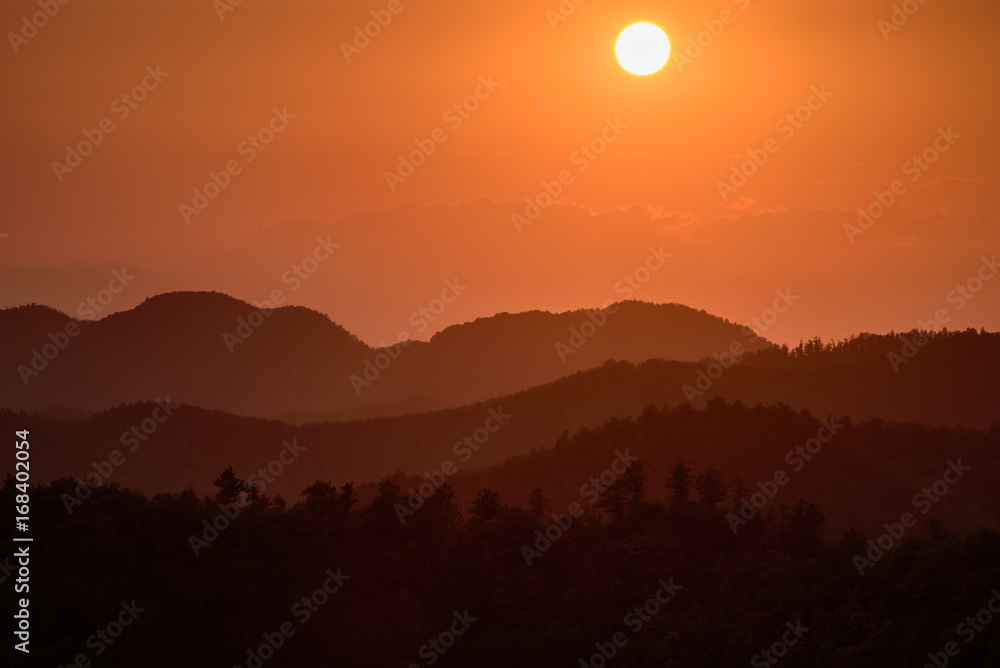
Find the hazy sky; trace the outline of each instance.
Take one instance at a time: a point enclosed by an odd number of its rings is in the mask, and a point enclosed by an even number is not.
[[[820,3],[785,0],[637,2],[532,0],[491,3],[426,0],[262,3],[70,1],[46,18],[37,2],[7,0],[0,10],[6,41],[0,59],[4,86],[0,306],[39,300],[69,310],[108,283],[111,265],[133,268],[137,278],[108,308],[127,308],[151,293],[175,289],[214,289],[254,300],[282,288],[290,301],[320,309],[373,344],[389,339],[455,275],[471,287],[431,328],[507,310],[588,308],[625,295],[615,283],[644,264],[652,246],[674,255],[632,296],[649,301],[677,301],[740,321],[762,313],[779,289],[793,288],[802,298],[772,329],[775,340],[910,328],[944,308],[953,326],[1000,329],[1000,280],[988,282],[961,306],[951,291],[984,270],[981,258],[1000,252],[997,141],[1000,6],[990,1],[930,0],[923,5],[865,0]],[[643,78],[626,73],[613,57],[617,33],[634,21],[654,21],[672,38],[673,54],[662,72]],[[341,245],[297,290],[281,277],[292,265],[313,252],[320,234]],[[875,190],[889,206],[866,230],[855,229],[859,206],[878,212]],[[530,217],[527,202],[543,192],[546,182],[560,201]],[[384,23],[367,42],[356,35],[379,18]],[[399,162],[419,150],[412,175]]]

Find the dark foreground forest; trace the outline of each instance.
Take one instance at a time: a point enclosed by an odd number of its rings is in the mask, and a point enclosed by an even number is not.
[[[386,479],[379,484],[373,502],[360,504],[354,484],[313,483],[295,504],[259,492],[230,469],[219,472],[214,499],[188,492],[147,496],[112,484],[99,487],[78,504],[76,479],[62,479],[32,490],[34,525],[31,553],[32,665],[156,667],[449,666],[977,666],[1000,665],[1000,634],[993,619],[1000,610],[1000,533],[982,528],[957,536],[939,519],[904,500],[908,512],[886,517],[882,534],[829,530],[823,508],[807,499],[785,498],[756,512],[751,502],[759,490],[719,469],[696,469],[677,461],[661,472],[624,451],[573,500],[550,500],[543,485],[517,506],[487,487],[460,508],[450,484],[435,479],[415,495]],[[1,554],[0,579],[17,579],[15,555]],[[0,504],[14,505],[15,485],[9,478],[0,493]],[[672,412],[649,409],[646,422],[669,418]],[[667,481],[653,494],[652,479]],[[5,665],[16,665],[8,647]],[[997,443],[995,432],[979,437]]]

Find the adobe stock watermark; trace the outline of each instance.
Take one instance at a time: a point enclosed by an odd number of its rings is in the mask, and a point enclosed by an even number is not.
[[[754,668],[764,668],[776,664],[787,654],[789,649],[798,643],[810,629],[808,627],[804,627],[800,619],[793,623],[790,621],[785,623],[786,628],[780,638],[751,658],[750,663]]]
[[[112,275],[105,288],[100,289],[94,296],[88,297],[79,303],[76,310],[78,316],[83,319],[96,320],[99,314],[103,313],[106,307],[134,281],[136,277],[128,272],[127,267],[122,267],[121,270],[116,269],[111,271]]]
[[[54,361],[68,346],[72,339],[79,335],[82,330],[78,321],[70,319],[60,331],[47,333],[49,341],[38,348],[32,349],[29,364],[19,364],[17,368],[18,375],[25,387]],[[121,270],[113,269],[107,287],[100,290],[93,296],[85,298],[78,306],[77,311],[82,318],[92,313],[95,317],[98,311],[102,311],[136,278],[124,266]],[[87,305],[93,308],[88,310]]]
[[[182,202],[178,205],[179,212],[186,225],[190,223],[192,218],[199,215],[231,185],[233,178],[241,174],[245,165],[252,163],[274,141],[278,134],[284,131],[297,116],[288,112],[286,106],[280,110],[274,106],[270,120],[256,132],[248,136],[236,148],[237,155],[243,158],[242,162],[237,158],[229,159],[220,171],[209,170],[207,179],[203,186],[192,188],[193,196],[190,203]]]
[[[4,583],[13,575],[17,574],[18,569],[16,563],[12,562],[12,557],[9,556],[4,558],[2,562],[0,562],[0,584]]]
[[[93,495],[93,491],[109,480],[114,471],[126,462],[125,454],[116,449],[108,453],[107,458],[100,462],[95,460],[90,463],[93,470],[82,479],[77,479],[77,485],[72,496],[66,492],[60,496],[69,516],[73,514],[76,506],[80,506]],[[157,399],[151,415],[121,434],[120,441],[123,446],[128,446],[128,452],[133,453],[158,430],[160,425],[168,420],[181,405],[171,403],[168,395],[165,400]]]
[[[266,467],[259,468],[247,478],[247,484],[255,489],[261,494],[265,493],[269,484],[271,484],[284,473],[285,467],[295,462],[302,453],[306,450],[306,446],[299,446],[295,437],[290,442],[286,440],[281,443],[284,447],[276,458],[270,461]]]
[[[210,520],[203,520],[203,529],[199,537],[194,534],[189,535],[188,542],[196,557],[219,538],[222,532],[226,531],[252,502],[250,495],[244,493],[232,502],[218,504],[219,512]],[[297,439],[293,438],[290,444],[286,439],[283,443],[284,447],[280,454],[265,467],[261,467],[247,478],[246,483],[259,494],[263,494],[269,484],[282,475],[286,467],[294,463],[306,448],[297,444]]]
[[[892,4],[893,10],[888,19],[879,19],[876,25],[883,37],[884,41],[888,41],[891,34],[900,30],[908,21],[928,0],[905,0],[900,4]]]
[[[586,0],[561,0],[555,10],[551,9],[547,9],[544,15],[549,24],[551,29],[555,31],[560,23],[566,22],[575,13],[578,8],[584,4]]]
[[[102,655],[123,635],[124,631],[136,621],[145,609],[137,604],[136,599],[132,599],[131,603],[123,600],[120,605],[121,610],[116,617],[103,627],[98,629],[88,637],[85,643],[87,648],[93,651],[93,656],[98,657]],[[91,664],[90,656],[85,652],[81,652],[74,657],[73,661],[67,664],[65,668],[88,668]],[[58,668],[64,668],[61,664]]]
[[[685,384],[681,388],[688,403],[693,404],[695,399],[703,396],[726,371],[734,366],[740,357],[746,352],[746,346],[738,339],[731,342],[728,350],[721,353],[713,353],[714,361],[708,364],[706,368],[699,368],[693,385]],[[767,331],[778,319],[780,315],[786,313],[801,297],[791,292],[791,287],[784,290],[779,289],[775,291],[777,297],[769,308],[764,309],[759,316],[750,319],[750,325],[741,326],[741,334],[750,338],[750,343],[754,343],[760,339],[759,335]]]
[[[465,610],[462,614],[456,611],[452,615],[454,619],[446,629],[433,638],[429,638],[427,642],[418,651],[418,656],[426,661],[426,666],[432,666],[454,645],[457,639],[465,634],[478,619],[470,615],[469,611]],[[408,668],[420,668],[423,664],[414,662],[409,664]]]
[[[995,615],[1000,614],[1000,592],[995,588],[990,591],[991,597],[984,606],[973,615],[968,616],[956,626],[955,633],[969,646],[978,635],[984,632],[994,621]],[[961,652],[962,646],[954,641],[948,641],[940,652],[927,652],[928,662],[924,664],[923,668],[946,668]]]
[[[326,578],[315,590],[295,603],[290,610],[291,618],[283,622],[272,632],[264,632],[261,637],[262,642],[255,647],[247,648],[245,660],[241,663],[234,664],[232,668],[262,668],[265,662],[271,659],[297,631],[299,627],[309,622],[345,584],[351,576],[343,574],[341,567],[336,569],[326,569]]]
[[[533,561],[539,558],[573,526],[575,520],[583,517],[586,511],[579,502],[571,502],[564,513],[558,515],[554,513],[550,515],[552,522],[543,529],[536,529],[533,545],[521,544],[520,553],[529,567],[533,565]],[[595,506],[601,496],[640,458],[630,455],[627,448],[623,453],[619,450],[615,452],[616,457],[608,468],[582,485],[579,491],[580,496],[588,500],[591,506]]]
[[[843,228],[849,242],[854,245],[856,239],[867,231],[908,191],[908,187],[902,179],[895,179],[885,191],[875,190],[873,194],[875,199],[865,207],[859,207],[856,224],[844,223]],[[920,153],[914,155],[902,165],[902,174],[909,177],[909,183],[917,183],[924,175],[955,143],[961,135],[954,133],[950,125],[947,130],[938,127],[938,135],[931,144]]]
[[[425,501],[433,496],[447,480],[458,472],[458,467],[452,459],[443,460],[438,470],[432,472],[426,471],[423,475],[425,481],[420,484],[417,489],[408,488],[409,495],[405,500],[405,505],[397,502],[394,506],[394,510],[401,524],[405,524],[408,518],[414,515],[424,505]],[[452,452],[461,459],[461,463],[466,463],[490,440],[491,436],[499,431],[512,416],[504,412],[501,405],[488,410],[483,425],[453,444]]]
[[[874,540],[868,540],[868,549],[864,555],[856,555],[852,560],[861,576],[887,553],[893,549],[900,542],[908,530],[916,526],[916,516],[910,512],[903,512],[898,522],[882,525],[886,532]],[[942,477],[912,496],[911,504],[925,516],[972,468],[961,463],[961,457],[953,461],[947,461],[948,467]]]
[[[775,290],[777,297],[769,308],[764,309],[758,316],[752,317],[741,329],[741,333],[751,337],[752,343],[757,341],[776,323],[780,316],[788,311],[801,297],[792,293],[790,287],[783,290]]]
[[[16,600],[16,607],[17,611],[13,616],[15,629],[13,634],[19,642],[14,644],[15,649],[26,654],[30,654],[30,638],[32,630],[32,624],[30,616],[31,599],[25,596]],[[30,586],[31,566],[30,545],[22,545],[13,553],[18,565],[17,572],[18,577],[15,581],[14,592],[22,594],[30,594]]]
[[[370,358],[366,358],[361,374],[351,374],[348,379],[357,396],[360,396],[363,389],[369,387],[380,378],[382,374],[402,353],[403,348],[407,347],[413,343],[411,331],[404,330],[399,333],[396,343],[389,346],[381,343],[380,351]],[[468,287],[456,277],[445,281],[439,297],[411,313],[407,322],[413,326],[417,333],[422,333],[446,311],[448,306],[454,303]]]
[[[555,350],[562,363],[566,363],[569,356],[579,351],[607,322],[609,317],[618,312],[619,306],[613,298],[605,301],[601,309],[587,311],[587,318],[578,325],[569,328],[569,338],[564,342],[560,341],[555,344]],[[623,276],[613,287],[615,294],[621,295],[623,300],[631,299],[633,295],[651,280],[653,274],[662,269],[666,262],[674,254],[664,252],[662,244],[657,248],[649,247],[649,254],[643,263]]]
[[[114,99],[109,107],[113,116],[108,116],[100,120],[94,128],[82,130],[83,138],[74,144],[65,146],[65,155],[63,161],[52,161],[51,166],[58,182],[62,183],[66,176],[82,165],[84,159],[92,154],[97,146],[103,143],[106,137],[117,129],[115,118],[119,122],[125,121],[149,95],[152,91],[156,90],[170,73],[161,71],[161,65],[155,67],[147,66],[145,70],[146,74],[138,84]]]
[[[212,5],[220,22],[224,21],[227,14],[235,12],[237,7],[243,4],[243,0],[213,0]]]
[[[24,386],[27,387],[34,378],[39,376],[59,354],[67,348],[72,338],[78,336],[82,331],[78,322],[74,320],[69,320],[61,331],[51,332],[47,334],[49,341],[38,348],[32,348],[29,364],[18,364],[17,371]]]
[[[895,373],[899,373],[900,369],[917,355],[921,348],[929,342],[934,331],[945,326],[950,322],[952,312],[960,312],[1000,271],[995,253],[991,258],[981,257],[981,264],[973,275],[957,285],[945,295],[945,300],[952,308],[938,308],[930,321],[917,321],[918,331],[912,339],[902,334],[903,343],[899,352],[887,352],[887,360]]]
[[[633,464],[639,461],[638,457],[630,455],[628,447],[623,452],[618,449],[615,453],[616,457],[608,468],[582,485],[579,491],[580,496],[588,499],[591,506],[595,506],[599,499],[620,477],[624,475]]]
[[[542,190],[528,201],[521,213],[516,212],[511,215],[512,223],[519,234],[523,233],[523,228],[533,223],[541,216],[542,212],[557,201],[567,187],[573,184],[576,178],[570,169],[563,169],[559,173],[553,181],[542,180],[541,184]],[[575,167],[578,174],[586,172],[594,162],[606,152],[611,144],[618,140],[629,126],[616,116],[614,120],[606,117],[604,126],[596,136],[588,142],[579,146],[569,157],[570,166]]]
[[[763,509],[777,494],[780,488],[788,484],[792,477],[783,469],[779,468],[766,480],[757,482],[758,491],[751,494],[749,499],[743,498],[738,512],[727,513],[726,518],[734,535]],[[801,472],[807,463],[820,452],[825,444],[830,442],[845,427],[831,416],[820,420],[821,424],[815,435],[786,453],[784,460],[791,467],[794,473]]]
[[[38,0],[37,4],[41,10],[22,17],[19,32],[10,31],[7,36],[15,54],[18,54],[21,48],[26,45],[60,12],[62,7],[69,4],[70,0]]]
[[[255,309],[245,317],[239,315],[233,332],[223,332],[222,339],[230,354],[234,353],[237,346],[246,342],[276,309],[287,302],[287,296],[282,288],[275,288],[270,294],[270,298],[254,303]],[[317,272],[322,263],[326,262],[341,245],[330,240],[330,234],[325,237],[316,237],[316,244],[311,253],[303,257],[301,261],[294,264],[280,276],[282,283],[289,286],[289,292],[295,292]]]
[[[759,148],[751,148],[746,151],[747,158],[737,165],[732,165],[730,178],[726,181],[718,180],[716,186],[723,204],[741,188],[767,163],[771,156],[780,151],[782,144],[774,137],[768,137]],[[811,93],[806,102],[784,115],[775,122],[774,129],[786,141],[792,139],[798,130],[802,129],[807,122],[812,119],[814,113],[822,108],[834,94],[823,84],[818,87],[814,85],[810,88]]]
[[[723,9],[717,19],[705,20],[702,23],[705,29],[687,38],[686,46],[679,46],[674,57],[679,72],[683,72],[685,67],[690,65],[703,54],[705,50],[712,46],[717,38],[721,36],[727,27],[735,22],[738,16],[732,9]],[[752,0],[732,0],[738,7],[741,12],[749,8]]]
[[[670,577],[668,581],[661,578],[658,583],[659,587],[650,598],[624,615],[622,623],[629,628],[633,636],[639,634],[683,588]],[[594,646],[597,651],[589,657],[579,658],[579,668],[604,668],[630,640],[629,636],[623,631],[614,632],[608,642],[597,642]]]
[[[340,48],[348,64],[366,48],[392,23],[395,18],[405,10],[405,5],[399,0],[390,0],[384,8],[369,11],[373,20],[367,22],[362,25],[355,26],[353,33],[353,38],[350,42],[340,41]]]
[[[405,155],[400,154],[396,171],[386,171],[384,175],[388,188],[392,193],[409,178],[437,151],[438,146],[446,142],[449,136],[444,128],[438,127],[433,130],[427,138],[413,140],[416,148]],[[442,114],[442,120],[448,125],[452,132],[458,131],[467,119],[480,108],[482,103],[489,99],[503,83],[494,81],[492,73],[487,77],[479,76],[479,84],[471,94],[453,105]]]
[[[222,532],[228,529],[236,519],[240,517],[243,510],[251,504],[249,497],[243,497],[232,502],[218,504],[219,512],[210,520],[203,520],[203,529],[199,537],[194,534],[189,535],[188,542],[193,551],[195,557],[199,557],[201,552],[218,539]]]

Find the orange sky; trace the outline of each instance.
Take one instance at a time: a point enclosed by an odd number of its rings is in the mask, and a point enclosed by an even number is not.
[[[438,0],[242,3],[219,15],[224,0],[145,3],[69,1],[34,34],[22,21],[40,10],[36,2],[9,0],[0,10],[6,41],[0,67],[5,87],[0,236],[0,306],[39,300],[69,310],[109,282],[111,264],[133,267],[138,278],[109,308],[128,308],[149,294],[170,289],[217,289],[251,300],[283,287],[290,301],[320,309],[373,344],[389,340],[449,277],[468,277],[469,289],[432,328],[502,311],[596,306],[616,295],[615,282],[645,262],[651,244],[674,255],[633,297],[653,301],[677,301],[740,321],[762,312],[778,289],[793,288],[802,298],[767,334],[778,340],[909,328],[944,307],[953,317],[949,326],[1000,328],[1000,281],[989,283],[959,310],[948,292],[977,273],[981,259],[998,251],[998,87],[1000,8],[994,1],[929,0],[890,32],[893,3],[864,0],[818,3],[791,0],[584,2],[552,27],[558,0],[475,3]],[[614,40],[625,25],[642,20],[658,23],[674,43],[668,67],[649,78],[629,75],[614,62]],[[284,271],[314,249],[319,231],[342,245],[298,291],[281,280]],[[898,179],[906,191],[853,244],[843,228]],[[510,218],[564,172],[569,172],[560,200],[519,231]],[[411,175],[389,187],[385,173],[428,137],[445,138]],[[102,124],[113,130],[71,171],[52,165]],[[348,63],[343,46],[374,13],[392,18]],[[749,154],[768,158],[725,202],[718,187]],[[180,209],[229,164],[228,184],[195,216]],[[951,128],[952,138],[925,172],[912,161]],[[613,139],[599,155],[579,151],[602,134]],[[270,125],[267,146],[243,142]],[[119,99],[145,81],[141,102]],[[455,111],[465,100],[475,111]]]

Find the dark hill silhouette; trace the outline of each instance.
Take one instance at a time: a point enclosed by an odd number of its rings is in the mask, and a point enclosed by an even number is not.
[[[743,333],[740,327],[701,311],[675,304],[661,305],[631,301],[616,305],[617,311],[603,319],[600,313],[595,314],[597,326],[584,310],[558,314],[536,311],[515,314],[503,313],[446,329],[432,337],[429,343],[408,349],[385,373],[386,380],[403,379],[398,385],[405,388],[416,388],[453,406],[513,392],[550,382],[573,372],[598,367],[609,359],[639,363],[653,358],[692,362],[729,349],[735,340],[748,349],[761,350],[768,342]],[[482,387],[492,388],[489,394],[482,394]]]
[[[992,483],[1000,473],[1000,428],[989,433],[905,423],[888,423],[878,418],[856,423],[847,418],[818,419],[806,411],[797,412],[785,405],[745,407],[716,398],[700,411],[687,406],[659,409],[649,405],[637,419],[613,420],[599,427],[560,437],[553,448],[522,455],[485,469],[459,472],[449,479],[459,507],[468,508],[480,489],[496,490],[507,503],[527,508],[532,490],[541,488],[551,511],[562,512],[574,501],[590,508],[588,497],[580,495],[580,488],[608,468],[620,451],[639,458],[645,471],[647,500],[668,503],[670,490],[665,487],[673,466],[679,462],[692,469],[692,479],[709,468],[722,472],[730,490],[720,507],[725,513],[732,509],[734,481],[740,476],[750,495],[761,491],[758,482],[768,485],[779,469],[789,476],[786,484],[771,486],[776,493],[762,509],[762,516],[783,504],[790,508],[801,498],[820,505],[826,516],[829,537],[853,527],[874,537],[883,532],[882,523],[897,521],[903,511],[941,522],[951,531],[965,533],[981,528],[1000,528],[1000,489]],[[970,468],[936,503],[913,506],[912,497],[941,478],[952,462]],[[788,452],[814,438],[825,423],[838,432],[813,455],[793,455],[791,464],[785,459]],[[419,486],[425,478],[397,474],[391,479],[404,490]],[[375,496],[375,484],[361,486],[358,496],[366,503]],[[692,484],[691,500],[699,498]]]
[[[3,344],[0,348],[0,369],[4,369],[5,377],[0,382],[0,386],[6,386],[12,378],[6,377],[6,369],[14,370],[18,364],[28,359],[32,348],[40,347],[50,342],[48,333],[61,332],[70,319],[64,314],[50,307],[36,304],[30,304],[22,306],[0,310],[0,340]],[[15,373],[14,380],[24,387]]]
[[[374,482],[400,464],[418,475],[392,477],[404,491],[425,481],[420,473],[441,471],[446,458],[454,462],[459,471],[447,478],[461,506],[466,508],[480,488],[496,489],[508,503],[526,506],[531,489],[542,488],[553,511],[561,511],[581,497],[580,487],[612,465],[620,450],[641,458],[648,476],[646,487],[650,500],[666,500],[665,482],[673,465],[680,461],[700,473],[710,468],[724,472],[727,483],[740,476],[752,493],[782,469],[790,478],[765,509],[793,505],[801,498],[820,504],[834,533],[852,527],[869,532],[913,509],[912,496],[937,481],[957,458],[971,469],[925,517],[943,521],[953,532],[1000,526],[996,512],[1000,491],[992,482],[1000,473],[1000,428],[987,432],[886,422],[878,419],[856,423],[845,417],[832,418],[837,434],[797,470],[786,454],[816,436],[823,423],[811,414],[782,405],[750,408],[716,399],[701,411],[685,404],[671,409],[645,408],[637,419],[613,419],[597,427],[555,437],[529,454],[519,437],[538,417],[518,412],[517,400],[502,407],[511,419],[465,463],[450,447],[483,424],[485,416],[459,410],[411,417],[303,426],[181,407],[132,452],[119,441],[122,433],[152,415],[153,405],[138,404],[101,412],[79,423],[33,418],[33,433],[44,434],[45,447],[33,450],[34,479],[83,478],[100,467],[106,483],[136,488],[149,493],[195,488],[199,493],[210,493],[209,481],[231,462],[238,476],[266,484],[263,492],[297,501],[302,490],[318,479],[337,483],[369,481],[358,490],[365,504],[374,496]],[[288,442],[304,449],[270,479],[259,471],[278,461]],[[26,417],[0,410],[0,428],[11,430],[23,425]],[[118,449],[125,460],[116,467],[106,465]]]
[[[579,373],[502,400],[504,404],[517,405],[519,413],[537,414],[545,438],[556,433],[560,424],[569,429],[599,424],[604,419],[638,414],[646,404],[691,402],[699,407],[715,396],[748,404],[781,402],[820,414],[850,415],[856,419],[875,418],[939,425],[987,428],[1000,418],[1000,385],[996,381],[996,370],[1000,368],[1000,334],[969,330],[961,332],[920,333],[878,335],[864,334],[836,345],[812,341],[791,349],[774,346],[745,355],[737,365],[721,371],[711,358],[702,364],[655,360],[636,365],[609,362],[597,369]],[[302,423],[345,417],[341,415],[297,415],[296,421]],[[908,360],[894,369],[888,358],[891,353]],[[907,348],[907,341],[927,339],[921,347]],[[917,352],[910,358],[902,357],[902,351]],[[520,437],[535,442],[532,435],[523,433]],[[472,410],[482,412],[489,401]],[[546,412],[554,418],[545,424]],[[591,412],[597,422],[587,419]],[[578,413],[571,406],[583,407]]]
[[[217,293],[171,293],[148,299],[135,309],[114,314],[96,322],[81,323],[82,333],[72,338],[59,354],[25,386],[17,365],[30,366],[33,351],[50,342],[48,331],[61,331],[70,318],[58,322],[50,315],[33,327],[30,343],[19,345],[20,355],[8,348],[0,388],[0,404],[18,408],[65,406],[98,409],[124,402],[166,397],[208,407],[220,407],[244,414],[269,414],[276,407],[307,406],[314,410],[336,406],[353,394],[348,385],[323,382],[328,378],[344,378],[354,362],[371,351],[367,346],[321,314],[297,306],[275,310],[243,343],[234,343],[231,354],[222,335],[237,332],[239,318],[247,318],[255,309],[250,305]],[[17,328],[25,313],[15,310],[0,312],[4,328]],[[40,318],[32,311],[32,321]]]
[[[728,348],[735,339],[758,349],[764,341],[751,342],[736,324],[677,304],[659,305],[625,302],[599,328],[586,312],[503,314],[447,328],[428,341],[388,350],[372,349],[325,316],[301,307],[282,307],[263,317],[254,306],[218,293],[167,293],[95,322],[80,323],[81,330],[37,375],[25,370],[32,365],[33,353],[51,342],[50,336],[76,321],[45,307],[0,310],[0,328],[5,345],[0,362],[0,406],[38,411],[55,406],[98,410],[126,402],[145,401],[168,396],[174,401],[245,415],[399,413],[466,404],[542,384],[613,359],[641,362],[654,357],[694,361]],[[575,339],[574,328],[584,330]]]
[[[273,491],[294,497],[317,477],[339,482],[376,480],[398,469],[412,474],[438,470],[446,459],[459,461],[453,445],[483,427],[491,409],[501,409],[512,417],[460,466],[461,470],[478,469],[551,446],[563,431],[597,427],[611,419],[639,416],[647,405],[684,404],[683,385],[695,383],[703,365],[654,359],[638,366],[616,361],[529,390],[467,406],[416,415],[297,425],[187,407],[179,408],[134,454],[124,453],[121,436],[153,415],[155,404],[119,406],[83,420],[30,419],[46,433],[47,447],[34,453],[42,479],[86,475],[94,461],[106,461],[113,450],[122,450],[128,462],[115,471],[113,481],[151,491],[177,490],[201,483],[230,463],[245,477],[279,455],[284,439],[296,438],[310,450],[298,464],[290,466],[274,483]],[[795,368],[772,368],[741,364],[726,371],[696,403],[700,405],[717,395],[748,404],[782,402],[797,410],[809,408],[815,415],[850,415],[856,420],[882,418],[895,421],[986,428],[1000,417],[1000,390],[994,380],[996,335],[967,332],[938,336],[897,375],[881,357],[866,364],[808,366],[804,361]],[[22,429],[28,417],[0,410],[0,428]],[[979,351],[964,367],[948,362],[960,356],[949,350],[956,347]]]

